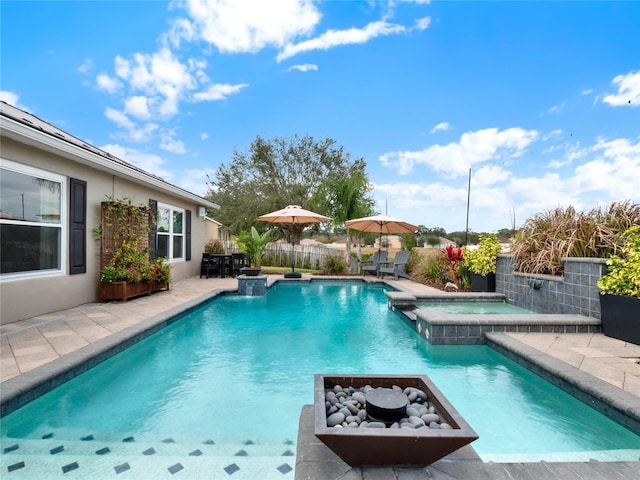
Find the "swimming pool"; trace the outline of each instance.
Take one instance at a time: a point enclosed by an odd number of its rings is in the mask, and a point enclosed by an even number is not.
[[[265,297],[226,296],[213,300],[162,331],[2,419],[2,446],[40,441],[49,434],[58,444],[90,438],[97,446],[86,450],[90,455],[105,443],[152,445],[156,452],[164,445],[189,445],[181,455],[205,449],[209,440],[218,446],[233,445],[228,451],[229,457],[239,453],[238,444],[250,452],[256,446],[278,445],[278,452],[294,450],[301,405],[313,402],[313,373],[428,374],[481,437],[472,445],[484,459],[524,455],[531,459],[580,458],[619,458],[620,453],[640,449],[640,437],[485,346],[432,346],[418,336],[401,318],[387,308],[383,288],[362,283],[313,282],[309,285],[277,283]],[[149,449],[137,447],[138,456]]]
[[[535,312],[502,301],[418,301],[415,306],[420,309],[427,310],[433,309],[442,311],[448,314],[531,314]]]

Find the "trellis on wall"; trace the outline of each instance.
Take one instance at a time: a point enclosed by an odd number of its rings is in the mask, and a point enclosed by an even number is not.
[[[150,246],[151,213],[148,207],[134,205],[126,199],[113,201],[106,201],[101,203],[101,234],[100,238],[101,244],[101,271],[105,266],[120,263],[127,264],[143,255],[149,256]],[[126,258],[128,256],[134,258]]]

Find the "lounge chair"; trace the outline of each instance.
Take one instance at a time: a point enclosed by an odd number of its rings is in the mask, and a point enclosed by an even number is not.
[[[409,279],[411,277],[406,273],[405,269],[409,259],[411,251],[403,250],[396,253],[395,258],[386,262],[382,262],[379,266],[378,274],[382,279],[385,274],[392,274],[396,280],[400,277]]]
[[[377,251],[370,258],[366,260],[361,262],[362,271],[363,277],[368,272],[377,275],[379,274],[378,270],[380,263],[386,262],[388,253],[385,251]]]

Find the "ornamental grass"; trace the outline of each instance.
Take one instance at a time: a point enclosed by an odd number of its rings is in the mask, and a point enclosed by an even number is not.
[[[515,270],[524,273],[559,275],[563,273],[564,264],[561,258],[574,257],[608,258],[619,253],[625,245],[624,232],[635,225],[640,225],[640,204],[628,200],[620,202],[614,202],[606,207],[597,207],[586,213],[576,211],[572,206],[565,208],[560,207],[538,214],[527,220],[522,228],[517,232],[511,249]]]

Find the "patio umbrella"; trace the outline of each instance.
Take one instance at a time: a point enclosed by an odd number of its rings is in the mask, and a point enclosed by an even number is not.
[[[379,243],[379,251],[381,244],[381,238],[382,234],[391,234],[416,233],[419,227],[386,215],[376,215],[372,216],[349,220],[345,223],[345,227],[364,232],[379,233],[380,240]]]
[[[317,223],[329,221],[331,218],[302,208],[302,207],[295,205],[290,205],[282,209],[258,217],[258,220],[271,223],[285,223],[294,224]],[[295,242],[292,235],[293,256],[292,254],[292,271],[285,274],[285,278],[300,278],[301,276],[300,272],[295,272]]]

